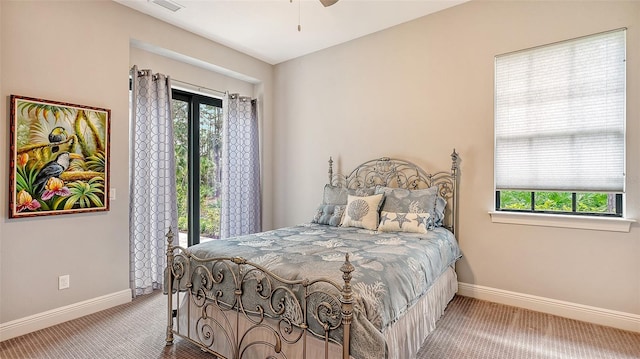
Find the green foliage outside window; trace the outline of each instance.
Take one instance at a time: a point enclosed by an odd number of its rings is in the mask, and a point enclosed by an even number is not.
[[[608,213],[615,212],[615,209],[610,209],[610,195],[606,193],[577,193],[577,206],[578,204],[577,212]]]
[[[535,210],[544,211],[553,211],[572,212],[572,197],[570,192],[535,192]]]
[[[221,173],[219,167],[219,163],[222,146],[222,110],[218,107],[204,104],[200,104],[200,146],[199,150],[200,160],[200,228],[201,236],[212,238],[219,238],[220,234],[220,219]]]
[[[188,196],[188,126],[187,122],[188,116],[188,103],[183,101],[179,101],[173,100],[173,112],[172,117],[174,120],[174,148],[176,164],[176,180],[177,196],[178,218],[178,227],[180,231],[188,231],[188,204],[187,200]]]
[[[615,204],[611,198],[616,194],[600,193],[576,193],[576,212],[587,213],[615,213]],[[545,211],[572,212],[572,192],[535,192],[535,211]],[[532,210],[532,192],[528,191],[506,191],[500,191],[500,209],[515,210]]]
[[[500,191],[500,209],[523,210],[531,210],[531,192],[521,191]]]

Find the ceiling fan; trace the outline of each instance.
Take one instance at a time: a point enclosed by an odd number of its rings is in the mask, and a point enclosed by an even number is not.
[[[329,7],[329,6],[333,5],[339,1],[340,0],[319,0],[321,4],[325,7]],[[298,8],[299,12],[298,17],[298,27],[297,25],[298,32],[301,32],[300,15],[300,0],[298,2]],[[293,3],[293,0],[290,0],[290,3]]]
[[[320,1],[324,7],[327,7],[332,5],[336,3],[339,0],[320,0]]]

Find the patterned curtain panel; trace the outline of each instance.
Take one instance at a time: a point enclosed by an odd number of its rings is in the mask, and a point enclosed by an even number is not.
[[[256,101],[246,97],[241,97],[236,94],[231,94],[226,96],[223,106],[224,113],[223,130],[222,171],[222,187],[221,238],[225,238],[259,232],[261,228],[260,164],[259,159],[259,137]]]
[[[177,233],[177,209],[175,175],[175,163],[170,81],[169,77],[161,74],[152,74],[150,70],[139,70],[135,66],[132,70],[131,126],[130,139],[131,145],[130,154],[130,278],[133,296],[149,293],[153,290],[162,288],[166,256],[166,233],[170,227]]]

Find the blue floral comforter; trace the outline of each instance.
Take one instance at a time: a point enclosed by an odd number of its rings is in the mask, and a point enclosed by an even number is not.
[[[349,227],[335,227],[318,224],[305,224],[265,232],[222,240],[209,241],[190,248],[193,254],[201,258],[226,256],[239,257],[268,268],[282,278],[299,279],[329,278],[342,285],[340,268],[347,252],[355,269],[352,282],[355,296],[351,351],[352,356],[358,358],[383,358],[386,351],[382,332],[401,317],[431,286],[435,280],[451,265],[460,258],[460,251],[454,235],[444,228],[437,228],[425,234],[407,233],[384,233]]]

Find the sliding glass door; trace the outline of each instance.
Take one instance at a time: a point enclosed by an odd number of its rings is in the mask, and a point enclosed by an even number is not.
[[[175,144],[177,194],[178,202],[178,224],[180,235],[180,244],[184,246],[219,238],[220,234],[220,181],[221,175],[219,163],[222,146],[222,122],[223,116],[221,99],[186,92],[174,89],[172,94]]]

